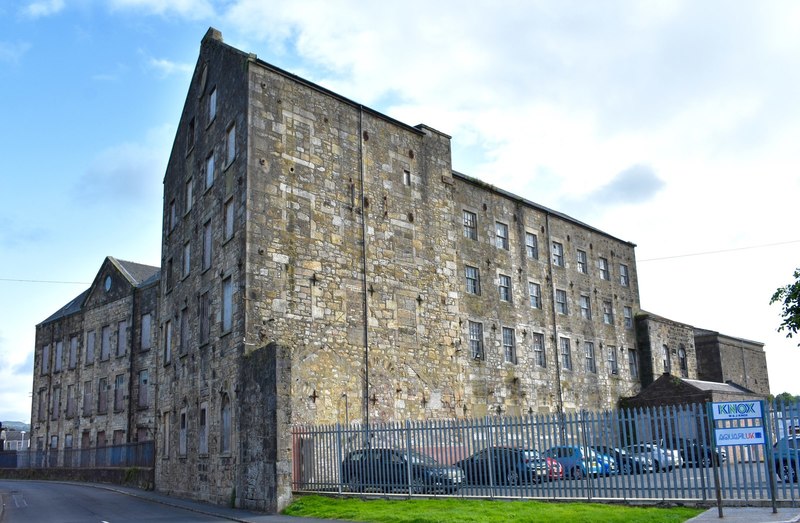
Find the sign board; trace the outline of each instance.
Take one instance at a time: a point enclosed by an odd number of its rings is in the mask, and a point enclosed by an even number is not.
[[[716,446],[722,446],[747,445],[765,444],[765,435],[763,426],[756,427],[736,428],[716,428],[715,432]]]
[[[712,415],[714,420],[756,419],[762,419],[762,405],[761,401],[741,401],[739,402],[716,402],[712,403]]]

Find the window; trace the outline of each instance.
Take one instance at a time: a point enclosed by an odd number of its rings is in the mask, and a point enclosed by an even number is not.
[[[147,370],[140,370],[138,374],[138,406],[143,408],[149,406],[149,393],[148,395],[149,371]]]
[[[509,249],[509,241],[508,226],[505,224],[500,222],[496,222],[496,247],[501,248],[507,250]]]
[[[607,346],[608,356],[608,368],[611,375],[616,375],[619,373],[617,355],[617,350],[615,346]]]
[[[212,234],[211,221],[209,220],[203,225],[202,264],[202,269],[205,270],[211,267],[212,251]]]
[[[233,197],[224,204],[224,239],[227,240],[234,236],[234,208]]]
[[[555,293],[556,305],[556,313],[567,315],[568,313],[567,296],[565,290],[556,289]]]
[[[122,356],[126,354],[127,350],[127,321],[122,321],[118,323],[117,357]]]
[[[173,259],[169,258],[167,261],[166,274],[166,292],[170,292],[174,285]]]
[[[469,341],[471,356],[474,359],[483,359],[484,355],[483,346],[483,327],[482,323],[470,321],[468,323],[469,337]]]
[[[603,300],[603,322],[610,325],[613,324],[614,319],[613,314],[613,306],[611,300]]]
[[[628,361],[629,371],[632,378],[637,378],[639,373],[638,372],[638,361],[637,354],[635,349],[628,349]]]
[[[480,295],[480,281],[479,268],[470,266],[465,266],[466,288],[467,293],[476,295]]]
[[[234,123],[227,129],[226,140],[226,167],[234,161],[236,157],[236,127]]]
[[[190,179],[186,181],[185,186],[185,213],[189,213],[193,206],[193,181],[191,177]]]
[[[110,356],[110,343],[111,333],[110,326],[104,326],[101,330],[101,353],[100,357],[101,361],[107,360]]]
[[[200,330],[199,334],[200,338],[200,345],[204,344],[208,342],[210,337],[210,304],[208,291],[200,295],[199,308],[199,316]]]
[[[38,421],[45,421],[46,417],[46,389],[43,388],[39,390],[38,397]]]
[[[70,383],[67,387],[66,410],[66,415],[69,419],[75,415],[75,408],[74,385]]]
[[[517,364],[515,338],[515,332],[513,328],[502,327],[502,340],[504,351],[504,357],[506,362]]]
[[[187,153],[193,149],[195,138],[195,119],[191,118],[188,125],[187,132]]]
[[[563,250],[563,245],[558,242],[552,242],[552,257],[554,266],[564,267],[565,264]]]
[[[98,387],[98,406],[97,410],[98,414],[105,414],[107,411],[107,401],[108,385],[107,378],[99,378]]]
[[[84,381],[83,386],[83,403],[82,408],[83,412],[83,416],[90,416],[92,409],[92,383],[89,379],[89,381]]]
[[[189,315],[188,308],[183,308],[180,313],[179,334],[179,353],[184,354],[187,352],[189,344]]]
[[[688,368],[687,355],[684,347],[680,345],[678,352],[679,364],[680,372],[682,377],[688,377]]]
[[[600,278],[603,280],[610,280],[610,277],[608,261],[606,258],[600,257],[598,260],[598,266]]]
[[[561,352],[562,360],[562,367],[566,370],[572,370],[570,339],[561,337],[559,340]]]
[[[68,360],[68,369],[73,369],[77,366],[78,343],[78,337],[73,335],[70,339],[70,344]]]
[[[473,240],[477,240],[477,218],[476,214],[466,210],[463,210],[463,228],[464,237]]]
[[[59,340],[56,344],[55,353],[54,363],[53,368],[54,372],[59,372],[62,370],[63,356],[63,342]]]
[[[51,416],[51,420],[55,420],[59,419],[60,409],[61,391],[60,386],[55,386],[52,390]]]
[[[663,358],[662,362],[663,368],[665,373],[671,373],[671,361],[669,348],[665,344],[662,348],[662,358]]]
[[[403,185],[408,186],[412,185],[411,184],[411,174],[409,170],[404,170],[403,173]]]
[[[538,259],[538,243],[537,236],[532,233],[526,232],[525,236],[526,254],[528,258],[533,259]]]
[[[169,205],[169,212],[168,217],[169,223],[168,223],[170,232],[177,224],[177,212],[175,200],[172,200]]]
[[[505,275],[501,274],[499,277],[499,291],[500,301],[511,302],[512,298],[511,289],[511,280],[510,276]]]
[[[163,437],[162,444],[163,454],[162,454],[164,458],[169,458],[170,452],[170,440],[171,442],[170,433],[170,413],[165,411],[162,415],[162,433]]]
[[[629,306],[624,306],[623,308],[624,324],[625,328],[629,329],[633,329],[633,319],[632,308]]]
[[[629,277],[628,266],[624,264],[620,264],[619,268],[620,282],[621,286],[629,286]]]
[[[541,288],[539,284],[534,282],[529,282],[528,284],[530,305],[534,308],[541,308]]]
[[[149,350],[152,346],[152,318],[150,313],[147,313],[141,316],[141,343],[140,347],[142,351]]]
[[[231,449],[231,444],[232,426],[230,401],[227,395],[223,395],[221,403],[221,426],[220,449],[220,453],[228,453]]]
[[[580,313],[582,318],[586,319],[591,320],[592,316],[591,311],[591,303],[589,295],[580,295]]]
[[[164,364],[167,364],[171,362],[172,348],[172,325],[171,321],[167,320],[164,325],[164,346],[163,350]]]
[[[180,424],[179,431],[179,446],[178,450],[180,456],[185,456],[187,452],[187,408],[180,409],[179,420]]]
[[[540,333],[532,333],[532,343],[536,365],[543,367],[546,367],[546,357],[544,347],[544,335]]]
[[[233,293],[232,278],[229,277],[222,281],[222,332],[229,332],[232,328],[232,303]]]
[[[65,449],[72,449],[73,445],[73,434],[70,433],[66,433],[65,436],[64,440],[65,444]]]
[[[202,455],[204,454],[208,454],[208,427],[207,414],[208,410],[207,403],[201,403],[199,413],[198,448],[198,453]]]
[[[576,258],[577,266],[577,270],[582,273],[586,274],[588,272],[588,268],[587,255],[585,251],[578,249]]]
[[[124,374],[120,374],[115,376],[114,393],[114,408],[115,412],[119,412],[123,410],[124,406]]]
[[[589,341],[585,341],[584,345],[586,364],[586,372],[596,373],[596,367],[595,352],[594,343]]]
[[[49,372],[50,352],[50,345],[45,345],[42,350],[41,370],[41,374],[44,375]]]
[[[190,274],[191,264],[191,242],[186,242],[183,247],[182,264],[182,278],[186,278]]]
[[[214,87],[209,94],[208,103],[208,122],[211,123],[215,119],[217,110],[217,91]]]
[[[215,158],[213,150],[206,158],[205,171],[205,187],[206,189],[210,188],[213,184],[215,176]]]
[[[95,342],[96,334],[94,330],[93,330],[86,333],[86,343],[85,360],[85,364],[93,364],[95,357]]]

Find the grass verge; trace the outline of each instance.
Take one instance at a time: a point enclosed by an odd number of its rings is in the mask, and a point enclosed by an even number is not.
[[[320,496],[304,496],[299,498],[283,512],[287,515],[314,518],[322,518],[383,523],[431,523],[506,522],[510,521],[529,522],[559,522],[680,523],[701,513],[704,509],[685,507],[648,507],[576,502],[562,503],[534,501],[500,501],[453,499],[410,499],[400,500],[345,498],[335,498]]]

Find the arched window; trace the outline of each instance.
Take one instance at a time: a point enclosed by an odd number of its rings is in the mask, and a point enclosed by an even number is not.
[[[683,377],[688,377],[688,368],[687,357],[686,352],[682,344],[678,351],[679,363],[681,375]]]
[[[669,348],[665,345],[663,345],[663,368],[665,373],[671,373],[671,365],[670,352]]]
[[[231,410],[230,401],[228,395],[224,394],[221,401],[221,424],[220,447],[220,453],[227,453],[231,451]]]

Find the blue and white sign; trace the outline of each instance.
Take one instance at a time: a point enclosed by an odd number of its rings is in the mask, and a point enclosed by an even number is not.
[[[752,419],[762,419],[762,401],[742,401],[740,402],[716,402],[712,403],[712,415],[714,420]]]
[[[765,444],[765,438],[764,427],[758,427],[736,428],[715,428],[716,446],[722,446],[747,445]]]

